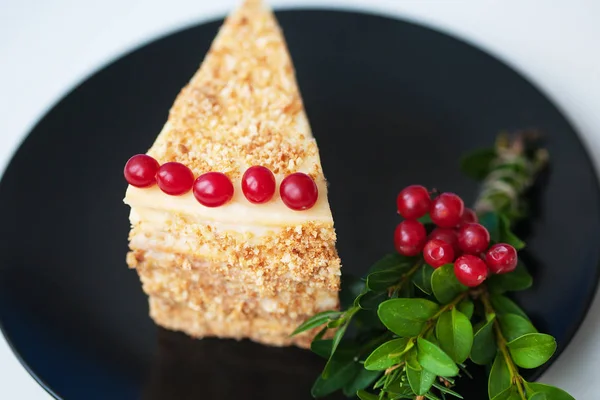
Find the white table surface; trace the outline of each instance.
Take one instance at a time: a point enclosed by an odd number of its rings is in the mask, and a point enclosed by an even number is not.
[[[0,169],[4,169],[11,155],[34,123],[61,97],[77,83],[127,50],[173,30],[224,14],[238,2],[231,0],[0,0]],[[600,26],[600,2],[594,0],[308,0],[272,0],[274,7],[287,8],[300,5],[365,10],[394,15],[435,27],[477,44],[498,56],[533,81],[563,110],[579,132],[593,157],[596,166],[600,165]],[[597,296],[586,320],[569,346],[541,380],[565,388],[578,399],[600,399],[600,394],[594,391],[600,368],[600,332],[596,328],[600,321],[600,297]],[[43,400],[51,398],[27,373],[14,356],[2,338],[0,342],[0,398],[5,399]]]

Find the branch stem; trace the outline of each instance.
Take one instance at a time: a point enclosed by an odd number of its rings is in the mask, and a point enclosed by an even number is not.
[[[497,345],[507,365],[510,375],[511,383],[516,386],[518,392],[522,400],[526,400],[527,399],[523,385],[523,378],[520,376],[518,368],[513,361],[507,346],[507,342],[502,332],[497,317],[494,321],[493,326],[496,338]],[[486,314],[496,314],[494,309],[490,301],[488,291],[484,289],[480,298],[484,306]]]
[[[456,296],[451,302],[445,305],[435,314],[430,318],[426,325],[421,332],[417,337],[417,338],[425,336],[435,325],[439,317],[445,312],[451,310],[459,303],[470,294],[468,291],[465,291]]]
[[[394,292],[399,291],[402,287],[420,268],[423,264],[424,260],[422,257],[419,257],[418,261],[407,272],[402,275],[398,283],[388,288],[388,297],[391,297]]]

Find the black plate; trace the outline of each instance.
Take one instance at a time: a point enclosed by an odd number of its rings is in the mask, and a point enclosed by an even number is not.
[[[181,31],[138,49],[96,73],[56,105],[31,132],[8,167],[0,187],[0,319],[4,333],[25,366],[50,393],[62,399],[310,399],[309,389],[322,364],[313,354],[295,348],[267,348],[252,343],[210,339],[195,342],[181,334],[158,330],[147,315],[147,304],[135,272],[126,268],[128,209],[121,201],[126,187],[121,170],[127,158],[148,148],[161,128],[174,97],[196,69],[222,21],[215,21]],[[517,298],[541,329],[555,336],[562,352],[580,324],[597,285],[600,229],[598,185],[589,158],[570,124],[547,98],[510,68],[476,48],[438,32],[398,20],[359,13],[320,11],[286,11],[278,14],[293,56],[308,112],[331,186],[330,196],[345,271],[360,274],[376,259],[392,249],[391,236],[396,223],[395,196],[400,187],[414,183],[455,191],[472,200],[478,187],[459,173],[456,163],[465,150],[490,145],[499,129],[538,127],[545,133],[552,160],[551,171],[535,192],[532,219],[523,230],[529,242],[527,258],[535,277],[535,286]],[[485,385],[468,383],[460,389],[467,399],[485,399]]]

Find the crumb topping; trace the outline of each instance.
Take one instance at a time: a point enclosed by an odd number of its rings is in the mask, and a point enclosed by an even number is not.
[[[316,143],[310,133],[292,63],[284,38],[272,13],[265,9],[261,1],[247,0],[240,9],[228,17],[219,32],[200,69],[178,96],[170,112],[168,121],[159,137],[148,153],[160,162],[178,161],[186,165],[197,175],[210,171],[224,172],[231,178],[239,177],[248,166],[263,165],[277,174],[285,175],[298,171],[300,166],[317,179],[322,176]]]

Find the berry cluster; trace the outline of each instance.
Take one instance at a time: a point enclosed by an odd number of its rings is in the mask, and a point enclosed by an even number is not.
[[[490,246],[490,235],[487,229],[479,223],[476,213],[471,209],[464,207],[464,202],[458,195],[451,193],[441,193],[432,200],[427,189],[419,185],[411,185],[402,190],[397,197],[398,212],[404,219],[396,228],[394,236],[395,249],[401,254],[407,256],[415,256],[422,252],[425,262],[435,268],[453,262],[455,275],[462,284],[471,287],[477,286],[485,280],[490,272],[496,274],[508,273],[515,269],[518,261],[517,253],[514,247],[508,244],[500,243]],[[428,214],[436,227],[428,234],[424,225],[417,220]]]
[[[207,207],[218,207],[224,205],[232,199],[234,192],[234,187],[231,181],[225,174],[218,172],[206,172],[195,179],[192,171],[186,166],[177,162],[167,162],[161,166],[153,157],[143,154],[139,154],[130,158],[124,168],[124,177],[130,185],[141,188],[149,187],[156,184],[164,193],[175,196],[186,194],[191,190],[198,202]],[[280,196],[285,205],[291,209],[299,211],[308,209],[314,206],[318,198],[318,189],[316,183],[309,175],[298,172],[289,175],[283,179],[280,185]],[[245,171],[241,181],[242,192],[249,202],[256,204],[262,204],[271,200],[275,194],[276,188],[275,176],[268,168],[261,166],[252,166]]]

